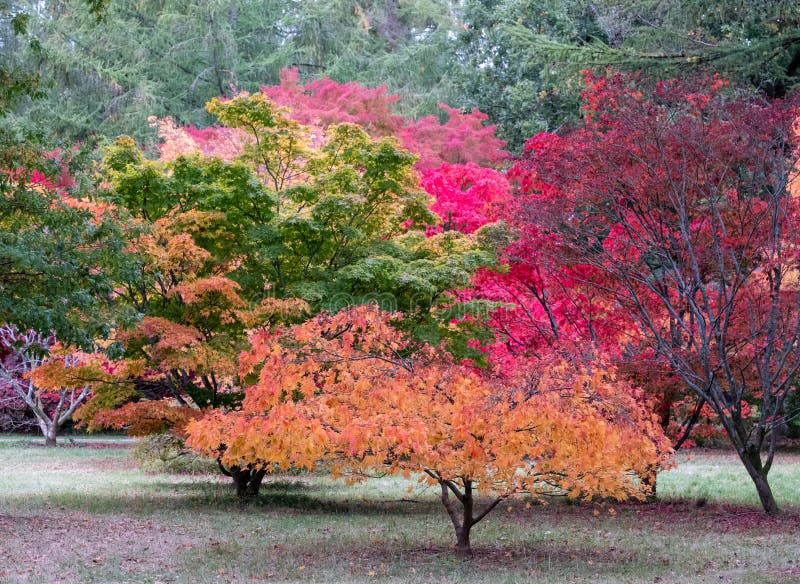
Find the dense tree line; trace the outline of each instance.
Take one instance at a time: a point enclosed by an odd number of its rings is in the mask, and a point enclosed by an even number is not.
[[[634,2],[615,0],[425,0],[356,2],[349,0],[304,3],[239,0],[197,3],[123,0],[109,3],[98,22],[98,4],[75,1],[17,4],[5,10],[2,50],[9,64],[3,71],[7,92],[41,80],[36,90],[41,99],[16,101],[14,121],[22,125],[31,121],[68,140],[127,134],[150,144],[156,138],[145,122],[149,116],[171,116],[180,123],[204,126],[214,121],[203,108],[208,99],[277,83],[280,70],[297,66],[304,81],[326,76],[338,82],[357,81],[373,86],[384,84],[401,98],[399,114],[406,116],[436,114],[439,101],[463,109],[480,108],[499,126],[498,134],[516,151],[534,132],[555,129],[578,118],[582,68],[612,66],[669,77],[707,68],[771,96],[781,96],[796,85],[800,71],[800,16],[793,2]]]

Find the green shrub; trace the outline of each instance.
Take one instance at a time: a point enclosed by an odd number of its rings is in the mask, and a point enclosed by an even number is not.
[[[141,468],[147,472],[175,474],[206,474],[219,472],[218,466],[214,460],[201,456],[186,448],[183,439],[170,433],[165,433],[147,437],[138,444],[134,450],[133,456]]]

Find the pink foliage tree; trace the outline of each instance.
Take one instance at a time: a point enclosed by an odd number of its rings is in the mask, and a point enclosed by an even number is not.
[[[339,83],[327,78],[310,81],[304,85],[300,84],[297,68],[283,69],[280,75],[280,84],[275,86],[262,86],[261,91],[276,103],[291,110],[291,117],[301,124],[327,126],[340,123],[351,123],[361,126],[372,136],[385,136],[396,135],[405,124],[405,120],[392,111],[392,104],[399,100],[399,96],[388,93],[387,86],[367,87],[355,82]]]
[[[395,136],[402,147],[419,155],[416,169],[424,171],[446,164],[462,164],[473,163],[481,166],[494,167],[502,164],[510,155],[504,148],[506,143],[495,136],[495,126],[486,124],[488,116],[474,108],[469,114],[440,103],[446,120],[443,124],[438,117],[432,115],[418,120],[406,119],[393,112],[393,105],[400,99],[398,95],[390,94],[385,86],[367,87],[355,82],[340,83],[327,78],[317,79],[301,85],[296,68],[282,71],[280,85],[261,87],[261,92],[278,105],[286,108],[288,117],[310,128],[309,138],[313,141],[324,137],[326,128],[332,124],[351,123],[362,127],[373,137]],[[177,127],[171,119],[158,120],[154,118],[150,121],[157,129],[162,142],[161,149],[162,159],[171,160],[180,155],[193,154],[216,156],[229,160],[240,154],[247,138],[241,130],[213,126],[208,128]]]
[[[396,135],[403,147],[420,155],[417,170],[431,169],[446,163],[451,164],[473,163],[484,166],[497,166],[509,157],[504,142],[495,136],[495,125],[485,125],[489,117],[475,108],[467,114],[444,104],[439,104],[447,119],[443,124],[437,116],[431,115],[418,120],[404,119],[393,112],[392,105],[400,100],[399,96],[388,93],[386,86],[367,87],[355,82],[339,83],[327,78],[310,81],[304,85],[300,84],[297,69],[287,69],[282,72],[280,85],[264,87],[260,90],[278,104],[289,108],[291,117],[303,124],[326,126],[338,123],[355,123],[375,137]]]
[[[554,256],[568,267],[584,270],[580,286],[605,309],[625,314],[625,350],[646,357],[638,361],[649,369],[640,377],[660,380],[674,373],[676,378],[665,387],[671,391],[678,381],[696,400],[695,412],[701,413],[706,405],[716,416],[754,484],[766,513],[780,512],[768,481],[782,425],[798,413],[792,403],[800,370],[799,242],[796,225],[799,216],[797,119],[800,114],[800,95],[769,101],[727,89],[727,82],[716,77],[656,82],[640,76],[615,75],[597,78],[587,74],[583,122],[562,135],[542,134],[530,140],[514,171],[522,187],[517,223],[535,225],[541,234],[557,234]]]
[[[504,148],[506,143],[495,136],[495,125],[485,125],[489,117],[475,108],[469,113],[463,113],[459,110],[443,104],[438,105],[447,115],[447,121],[442,124],[436,116],[431,115],[416,121],[408,121],[399,134],[399,139],[404,147],[420,155],[416,168],[423,170],[433,168],[445,163],[454,164],[474,163],[479,165],[491,167],[500,165],[510,155]]]
[[[442,218],[442,224],[438,230],[456,230],[465,233],[472,233],[484,225],[496,221],[502,216],[504,207],[511,203],[511,192],[509,184],[504,175],[499,171],[470,162],[466,164],[446,164],[424,171],[421,184],[424,189],[435,198],[435,202],[430,208]]]

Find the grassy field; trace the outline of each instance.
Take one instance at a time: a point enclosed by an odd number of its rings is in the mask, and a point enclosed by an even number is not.
[[[783,455],[773,472],[776,494],[786,513],[779,519],[766,518],[757,508],[755,495],[738,462],[727,454],[701,453],[659,476],[659,503],[652,505],[581,506],[558,503],[538,507],[516,501],[497,510],[473,530],[474,559],[461,561],[452,554],[452,529],[434,491],[402,480],[377,479],[352,487],[318,477],[288,476],[268,478],[258,503],[245,508],[238,507],[228,482],[221,477],[150,474],[139,471],[131,457],[131,442],[124,439],[83,438],[68,446],[47,450],[27,438],[0,437],[0,582],[77,582],[186,583],[315,581],[320,582],[714,582],[771,583],[800,582],[800,455]]]

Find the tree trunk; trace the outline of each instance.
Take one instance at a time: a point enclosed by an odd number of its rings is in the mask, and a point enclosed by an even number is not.
[[[760,501],[765,512],[769,515],[776,516],[780,514],[780,510],[775,500],[766,476],[758,476],[753,478]]]
[[[459,556],[468,557],[472,556],[470,537],[471,528],[478,523],[499,504],[502,498],[497,498],[475,516],[474,509],[473,486],[472,480],[461,477],[463,492],[453,480],[448,480],[435,471],[428,469],[424,471],[439,482],[441,489],[441,500],[452,522],[456,536],[456,552]],[[455,496],[455,501],[451,498],[451,494]]]
[[[764,511],[769,515],[775,516],[780,514],[780,510],[776,502],[767,478],[767,472],[764,468],[761,461],[760,452],[755,448],[749,448],[739,452],[740,457],[750,477],[754,484]]]
[[[472,553],[470,541],[470,535],[471,525],[467,524],[461,528],[456,530],[457,541],[456,546],[456,553],[460,556],[471,557]]]
[[[55,423],[47,424],[43,422],[40,422],[40,428],[45,439],[45,443],[44,443],[46,447],[55,447],[57,444],[57,436],[59,428]]]
[[[238,498],[242,501],[253,500],[259,493],[260,487],[266,472],[264,469],[256,469],[248,466],[244,468],[235,467],[230,470],[230,474],[233,479]]]

